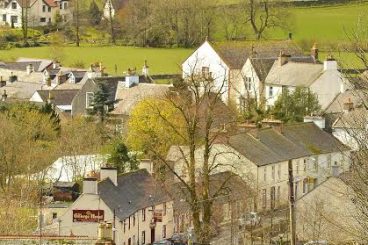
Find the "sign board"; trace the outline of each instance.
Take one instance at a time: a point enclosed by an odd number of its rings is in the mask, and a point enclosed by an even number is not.
[[[154,221],[157,222],[162,222],[163,214],[163,210],[154,210]]]
[[[73,222],[99,222],[104,220],[104,210],[73,210]]]

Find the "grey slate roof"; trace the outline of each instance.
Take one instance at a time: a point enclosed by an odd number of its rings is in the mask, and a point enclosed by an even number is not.
[[[162,187],[160,187],[150,174],[144,169],[128,173],[118,176],[118,185],[116,186],[112,183],[110,179],[105,179],[98,183],[98,188],[101,198],[111,210],[115,210],[116,216],[121,220],[125,219],[139,210],[145,208],[172,200]]]
[[[336,97],[327,108],[326,107],[325,113],[339,113],[343,112],[343,109],[344,103],[351,102],[354,104],[354,108],[359,107],[364,104],[367,105],[368,103],[367,99],[368,91],[367,89],[364,89],[360,90],[348,90],[343,93],[338,94]]]
[[[274,63],[265,80],[267,84],[281,85],[299,87],[308,87],[322,74],[323,70],[323,64],[316,64],[295,62],[289,61],[289,62],[281,66],[278,61]]]
[[[118,85],[118,88],[116,93],[116,97],[117,103],[114,110],[111,112],[114,114],[129,115],[134,107],[139,102],[145,99],[152,98],[158,98],[164,96],[171,86],[169,85],[164,85],[145,83],[140,83],[130,88],[126,88],[123,84]]]
[[[77,94],[79,90],[75,89],[72,89],[68,90],[38,90],[37,92],[45,103],[49,99],[49,95],[51,92],[52,100],[53,104],[58,105],[71,105],[72,101]]]
[[[304,157],[315,155],[349,150],[349,148],[344,145],[331,135],[317,127],[314,123],[299,123],[297,124],[284,125],[283,128],[282,133],[273,128],[261,129],[252,133],[247,133],[235,135],[229,138],[229,145],[250,160],[259,166],[263,166],[269,164]]]
[[[6,65],[2,66],[2,67],[9,70],[13,70],[26,71],[26,67],[30,64],[32,64],[34,69],[34,71],[38,71],[40,66],[42,62],[40,61],[24,61],[20,62],[9,62],[4,64]]]
[[[227,65],[231,68],[235,69],[239,69],[245,64],[246,60],[250,57],[266,58],[267,57],[277,57],[281,51],[292,56],[299,56],[303,55],[303,51],[293,41],[287,40],[285,41],[279,41],[257,42],[253,43],[247,42],[232,42],[216,43],[212,44],[212,46]]]
[[[119,81],[123,81],[126,79],[122,77],[100,77],[98,78],[94,78],[93,80],[96,84],[101,83],[103,83],[106,87],[108,91],[108,100],[107,98],[108,103],[110,103],[115,102],[116,94]]]

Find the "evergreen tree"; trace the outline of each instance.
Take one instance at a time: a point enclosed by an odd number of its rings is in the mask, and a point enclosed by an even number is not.
[[[102,15],[101,12],[98,7],[95,1],[92,1],[89,8],[89,21],[91,25],[98,25],[100,24]]]
[[[94,96],[93,107],[93,113],[98,114],[100,118],[101,122],[103,122],[105,118],[107,110],[106,108],[108,104],[108,90],[105,84],[103,83],[98,83],[98,89]]]
[[[131,155],[127,147],[122,141],[123,140],[117,139],[119,140],[116,140],[108,147],[107,152],[109,156],[107,160],[107,163],[112,166],[117,168],[118,173],[123,173],[127,171],[133,171],[138,169],[138,162],[135,155]]]
[[[271,112],[276,118],[285,122],[302,122],[305,116],[313,114],[317,114],[321,108],[319,104],[317,96],[312,92],[307,89],[298,87],[292,92],[285,88],[281,96],[276,100],[274,107]]]

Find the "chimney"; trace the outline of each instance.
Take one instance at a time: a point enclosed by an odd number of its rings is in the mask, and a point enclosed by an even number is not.
[[[113,167],[102,167],[100,171],[100,180],[103,180],[107,178],[111,178],[110,179],[116,187],[117,185],[117,169]]]
[[[34,73],[34,69],[33,64],[28,64],[26,67],[26,71],[28,75],[32,73],[33,71]]]
[[[348,101],[343,104],[343,111],[346,112],[352,111],[354,108],[354,104],[351,100],[351,98],[348,98]]]
[[[149,66],[147,64],[147,60],[145,60],[144,63],[144,65],[142,69],[142,73],[146,78],[149,74]]]
[[[317,46],[317,43],[314,43],[313,47],[311,49],[311,55],[314,60],[315,61],[317,61],[318,60],[319,50]]]
[[[2,95],[2,99],[1,99],[3,102],[6,101],[8,95],[7,94],[6,90],[4,90]]]
[[[92,177],[86,177],[88,178],[84,178],[83,183],[83,194],[98,194],[97,179],[98,178]]]
[[[337,70],[338,67],[337,62],[331,55],[324,61],[324,71],[331,70]]]
[[[326,128],[325,127],[325,119],[324,117],[314,116],[305,116],[304,118],[304,122],[312,122],[317,126],[322,129]]]
[[[54,61],[53,64],[53,69],[58,69],[60,66],[60,62],[58,61]]]
[[[134,69],[130,69],[129,67],[127,74],[125,78],[125,84],[127,88],[129,88],[133,86],[138,84],[139,82],[139,77],[136,73],[136,70]]]
[[[288,59],[289,55],[284,54],[283,51],[280,51],[280,54],[278,59],[279,61],[280,66],[281,66],[285,65],[288,61]]]

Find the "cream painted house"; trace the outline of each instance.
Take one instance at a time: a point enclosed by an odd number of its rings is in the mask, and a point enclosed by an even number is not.
[[[72,19],[72,15],[71,8],[69,0],[4,0],[0,2],[0,25],[6,25],[18,28],[22,26],[22,12],[27,14],[28,25],[33,27],[38,26],[45,26],[55,22],[55,17],[57,13],[59,13],[63,22],[67,22]]]
[[[265,42],[258,42],[251,45],[249,43],[241,42],[211,43],[206,40],[203,44],[194,51],[182,64],[183,79],[193,74],[200,74],[210,76],[214,79],[215,84],[218,89],[222,89],[223,95],[223,100],[226,104],[231,101],[241,104],[242,97],[246,97],[255,87],[256,92],[260,88],[257,83],[259,79],[257,72],[250,65],[248,58],[274,58],[282,51],[287,52],[293,56],[300,56],[304,53],[296,44],[289,40],[285,41]],[[254,82],[253,86],[248,85],[252,82]]]
[[[97,238],[98,226],[99,222],[107,222],[112,224],[114,228],[113,236],[116,244],[126,245],[143,244],[147,244],[167,238],[172,236],[174,227],[173,212],[173,201],[146,170],[140,170],[121,175],[117,175],[116,169],[108,168],[101,168],[100,175],[101,182],[94,178],[86,178],[83,183],[83,192],[80,196],[68,209],[60,218],[60,231],[61,235],[73,235],[87,236],[90,238]]]
[[[294,61],[284,54],[281,54],[274,63],[265,80],[265,85],[264,96],[267,107],[272,107],[285,89],[287,89],[292,92],[298,87],[304,88],[316,94],[322,110],[326,109],[335,98],[338,95],[346,90],[348,86],[348,81],[338,69],[338,65],[335,59],[328,59],[323,62],[323,64],[306,62]]]
[[[242,177],[251,187],[255,189],[258,196],[254,206],[255,210],[260,211],[281,206],[286,204],[288,199],[288,161],[292,160],[293,172],[295,177],[294,181],[296,198],[299,198],[307,193],[333,173],[333,171],[344,172],[348,170],[350,165],[349,160],[350,149],[342,144],[331,135],[320,129],[313,123],[301,123],[297,124],[284,125],[278,129],[272,128],[267,128],[239,134],[229,137],[227,141],[220,144],[215,144],[212,148],[210,160],[210,164],[218,164],[219,167],[212,170],[211,174],[214,174],[225,171],[231,171]],[[182,178],[187,178],[187,171],[184,162],[188,152],[186,147],[182,147],[182,151],[179,151],[177,146],[172,146],[168,154],[167,160],[172,161],[176,170]],[[196,154],[196,159],[199,164],[197,174],[199,177],[201,173],[200,164],[202,160],[201,153],[203,149],[199,148]]]

